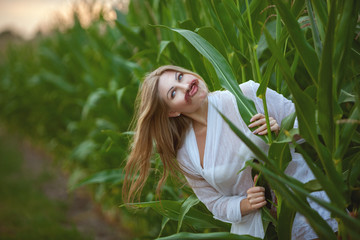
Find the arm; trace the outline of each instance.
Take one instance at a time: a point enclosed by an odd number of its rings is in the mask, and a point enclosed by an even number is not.
[[[213,187],[203,178],[199,179],[187,178],[188,182],[197,196],[213,214],[215,218],[225,222],[238,223],[242,221],[242,217],[251,213],[257,210],[266,205],[265,194],[265,189],[262,187],[253,187],[249,188],[247,192],[247,196],[226,196],[220,193]]]
[[[283,119],[287,116],[295,111],[295,106],[292,101],[291,101],[275,91],[267,87],[266,95],[269,118],[271,131],[275,132],[275,134],[278,134],[279,128]],[[252,81],[249,81],[244,84],[241,84],[240,86],[245,96],[253,100],[259,113],[253,116],[253,117],[250,121],[252,122],[249,127],[259,126],[259,128],[254,131],[254,134],[264,135],[267,134],[267,131],[262,99],[261,99],[256,96],[256,92],[259,86],[259,84]],[[294,128],[298,127],[297,119],[295,119]],[[295,136],[295,140],[301,139],[299,135]]]
[[[256,181],[258,177],[258,175],[257,174],[254,178],[254,186],[248,189],[247,194],[247,198],[244,199],[240,204],[241,212],[243,216],[248,214],[261,208],[265,206],[267,202],[266,203],[265,194],[265,190],[263,187],[255,186]]]

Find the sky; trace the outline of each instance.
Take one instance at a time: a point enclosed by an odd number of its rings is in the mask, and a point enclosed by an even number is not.
[[[23,37],[27,39],[31,39],[36,34],[39,29],[45,30],[59,22],[59,18],[65,20],[70,19],[70,15],[72,7],[75,2],[79,2],[79,0],[0,0],[0,32],[9,29],[15,30],[18,33]],[[101,0],[108,5],[113,5],[117,2],[122,2],[127,0]]]

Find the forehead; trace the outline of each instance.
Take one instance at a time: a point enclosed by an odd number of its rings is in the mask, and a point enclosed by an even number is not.
[[[175,75],[176,71],[170,70],[168,70],[161,74],[158,85],[158,90],[161,97],[161,98],[166,99],[166,97],[168,90],[172,87],[173,83],[175,80]]]
[[[160,77],[159,81],[166,82],[170,80],[171,80],[175,79],[175,75],[176,71],[172,70],[166,70],[168,71],[163,72]]]

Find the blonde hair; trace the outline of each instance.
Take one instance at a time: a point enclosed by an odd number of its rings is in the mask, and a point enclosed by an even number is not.
[[[140,198],[141,193],[149,174],[151,165],[150,160],[153,154],[153,144],[155,143],[156,149],[161,159],[163,166],[163,175],[158,183],[156,192],[159,197],[161,189],[169,174],[175,175],[180,172],[184,174],[176,159],[177,152],[182,145],[185,137],[186,132],[190,126],[191,120],[185,116],[173,117],[168,116],[169,110],[166,104],[159,95],[158,90],[159,79],[164,72],[169,71],[174,71],[191,74],[202,80],[199,75],[186,69],[177,66],[165,65],[155,70],[146,76],[138,93],[135,105],[135,113],[133,122],[135,135],[132,140],[131,149],[125,168],[125,177],[123,185],[123,200],[127,202],[133,202],[136,196]]]

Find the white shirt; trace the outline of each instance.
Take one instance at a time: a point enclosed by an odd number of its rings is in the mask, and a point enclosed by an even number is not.
[[[245,216],[241,216],[240,203],[246,196],[246,191],[253,186],[253,182],[250,166],[239,173],[246,161],[257,157],[250,150],[233,132],[214,107],[218,109],[259,147],[266,153],[269,147],[262,139],[252,133],[240,116],[235,98],[229,91],[219,91],[208,94],[208,103],[207,130],[202,169],[195,134],[192,126],[188,131],[183,145],[177,155],[177,159],[184,170],[198,179],[186,178],[196,195],[207,207],[213,214],[216,219],[232,223],[231,232],[238,234],[248,234],[257,237],[264,238],[264,233],[260,211],[256,211]],[[266,96],[269,116],[275,118],[280,127],[283,118],[295,111],[294,103],[271,89],[267,89]],[[285,171],[285,173],[301,181],[306,182],[315,178],[307,166],[301,155],[291,149],[292,159]],[[264,113],[262,100],[255,95],[259,84],[251,81],[239,85],[243,94],[254,101],[258,113]],[[301,215],[297,213],[293,226],[293,239],[297,239],[300,233],[309,234],[309,229],[300,229],[309,227]],[[326,199],[326,195],[320,192],[319,196]],[[310,237],[316,237],[310,228]],[[298,128],[296,120],[293,128]],[[327,212],[323,209],[322,216]]]

